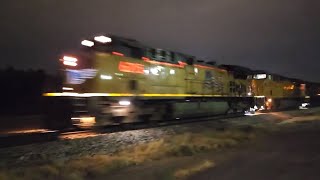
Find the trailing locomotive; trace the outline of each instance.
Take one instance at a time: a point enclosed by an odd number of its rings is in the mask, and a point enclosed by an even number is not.
[[[265,71],[255,71],[244,67],[229,65],[221,65],[223,68],[233,72],[236,78],[239,77],[246,77],[247,81],[249,82],[252,95],[254,98],[254,107],[255,111],[260,110],[281,110],[293,108],[305,108],[311,103],[313,106],[318,104],[318,96],[317,92],[320,92],[320,85],[316,83],[312,83],[304,81],[297,79],[289,78],[275,74],[269,73]]]
[[[260,108],[258,109],[277,110],[286,109],[294,107],[298,107],[302,104],[305,108],[308,98],[306,95],[306,84],[303,82],[294,81],[291,79],[281,76],[264,72],[256,72],[255,74],[248,76],[248,81],[250,79],[253,92],[252,92],[255,97],[255,105]]]
[[[231,72],[215,66],[211,63],[205,63],[192,56],[181,53],[146,46],[135,40],[110,35],[112,36],[98,36],[81,42],[83,48],[79,54],[71,56],[64,56],[61,60],[62,69],[65,79],[63,92],[57,93],[48,93],[44,95],[48,98],[47,115],[47,122],[51,128],[61,128],[71,124],[83,127],[106,125],[117,123],[130,123],[140,121],[154,122],[165,119],[175,119],[242,112],[253,106],[253,93],[249,81],[244,78],[235,78]]]

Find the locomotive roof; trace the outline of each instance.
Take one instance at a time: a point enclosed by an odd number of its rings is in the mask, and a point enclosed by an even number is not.
[[[138,41],[134,39],[124,37],[113,35],[109,35],[109,37],[110,37],[115,41],[116,41],[120,42],[125,43],[131,46],[141,48],[146,48],[148,47],[144,45]]]
[[[210,61],[210,62],[198,60],[197,61],[196,57],[191,55],[174,51],[160,48],[156,48],[149,46],[146,45],[134,39],[121,36],[119,36],[111,34],[106,34],[106,36],[111,38],[116,42],[121,42],[126,44],[130,46],[142,49],[146,51],[149,49],[159,49],[175,53],[186,58],[191,58],[198,62],[199,63],[203,63],[207,65],[218,67],[218,68],[227,70],[228,71],[242,76],[246,75],[263,74],[268,74],[276,76],[281,79],[286,80],[288,80],[294,82],[304,83],[315,84],[319,84],[320,86],[320,83],[310,82],[294,78],[291,78],[276,74],[268,72],[264,70],[253,70],[249,68],[241,66],[235,65],[228,65],[224,64],[217,66],[216,66],[216,62]]]
[[[185,53],[183,53],[174,51],[162,48],[157,48],[146,45],[142,43],[141,42],[134,39],[129,38],[121,36],[113,35],[108,35],[108,37],[110,37],[116,41],[119,41],[127,44],[134,47],[140,48],[145,50],[150,49],[160,49],[166,51],[172,52],[188,58],[194,58],[196,57]]]
[[[250,75],[249,74],[253,73],[253,70],[250,69],[246,67],[235,65],[229,65],[223,64],[218,67],[220,68],[227,69],[225,70],[241,73],[246,74]]]

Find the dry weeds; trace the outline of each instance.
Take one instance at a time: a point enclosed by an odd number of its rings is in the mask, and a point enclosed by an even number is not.
[[[133,146],[111,155],[102,155],[86,156],[81,158],[69,160],[65,162],[53,161],[40,165],[36,165],[32,167],[20,167],[13,169],[0,171],[0,179],[52,179],[73,179],[78,180],[92,178],[103,177],[112,171],[114,171],[132,165],[140,164],[149,161],[180,156],[190,156],[199,153],[222,148],[235,146],[242,142],[255,138],[255,133],[252,131],[247,131],[236,129],[230,129],[223,131],[206,131],[199,133],[186,133],[163,138],[163,139],[144,144]],[[212,162],[207,161],[188,169],[181,169],[175,173],[175,177],[184,177],[199,171],[213,166]]]
[[[200,163],[187,168],[182,168],[175,171],[174,176],[177,179],[183,179],[192,175],[200,172],[212,167],[214,167],[215,164],[211,161],[207,160],[205,161]]]

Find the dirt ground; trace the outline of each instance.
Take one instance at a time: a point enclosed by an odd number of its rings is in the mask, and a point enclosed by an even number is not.
[[[293,131],[278,133],[267,138],[255,145],[247,147],[229,157],[222,163],[216,166],[191,177],[188,179],[195,179],[199,180],[204,179],[218,179],[222,180],[243,179],[261,180],[280,179],[300,180],[301,179],[320,179],[320,130],[319,126],[309,126],[308,128],[296,129]]]
[[[150,129],[113,133],[99,136],[80,139],[58,141],[47,143],[0,149],[1,162],[0,167],[0,179],[102,179],[117,180],[126,179],[135,180],[146,179],[150,180],[195,179],[221,179],[225,180],[236,179],[319,179],[320,175],[319,169],[320,165],[320,107],[303,111],[291,111],[271,113],[260,113],[250,116],[221,120],[217,122],[205,122]],[[217,128],[217,124],[224,125]]]
[[[211,152],[189,157],[174,158],[161,161],[150,162],[143,165],[127,168],[114,173],[107,178],[110,179],[128,179],[129,176],[131,180],[146,179],[176,179],[173,175],[178,169],[191,167],[196,164],[206,161],[214,162],[214,166],[182,179],[198,180],[211,179],[219,180],[248,179],[256,180],[264,179],[268,180],[273,179],[288,179],[292,180],[309,179],[320,179],[320,122],[311,117],[312,121],[302,121],[286,128],[282,131],[278,131],[259,138],[257,141],[244,144],[239,147],[225,149],[218,152]],[[300,119],[310,119],[307,116]]]

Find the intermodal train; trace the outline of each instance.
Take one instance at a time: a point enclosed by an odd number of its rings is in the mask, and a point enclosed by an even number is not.
[[[53,92],[45,93],[46,102],[46,123],[51,128],[62,128],[72,125],[83,127],[103,126],[117,124],[125,124],[139,121],[152,122],[163,120],[191,118],[203,116],[212,116],[244,112],[251,108],[260,109],[278,109],[298,106],[307,101],[312,96],[317,95],[320,85],[313,86],[313,94],[306,94],[306,83],[263,72],[242,72],[241,67],[224,65],[216,66],[214,62],[204,62],[191,55],[147,46],[135,40],[113,35],[100,35],[81,41],[82,48],[78,53],[61,57],[61,66],[64,82],[61,92]]]

